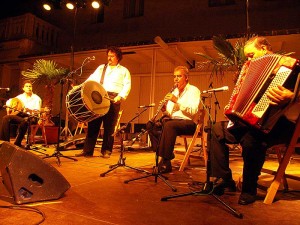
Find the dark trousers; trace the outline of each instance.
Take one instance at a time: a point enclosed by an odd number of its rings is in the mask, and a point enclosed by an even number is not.
[[[118,116],[120,109],[120,104],[115,104],[111,103],[110,106],[108,113],[101,117],[95,119],[89,122],[88,125],[86,140],[85,141],[83,150],[84,152],[89,154],[93,154],[96,143],[99,133],[102,122],[103,122],[104,133],[103,136],[103,141],[101,149],[103,151],[105,150],[112,151],[113,146],[114,142],[114,138],[112,135],[114,132],[115,126],[117,122]]]
[[[294,129],[295,125],[284,117],[282,117],[268,135],[263,134],[255,129],[252,129],[246,126],[242,126],[230,132],[226,127],[227,127],[228,122],[224,121],[215,123],[212,127],[211,136],[210,144],[210,163],[211,161],[210,174],[214,177],[222,178],[225,180],[232,179],[232,173],[229,164],[229,149],[226,144],[240,144],[242,148],[242,155],[244,163],[243,170],[243,179],[242,192],[253,194],[256,194],[258,177],[263,166],[265,159],[266,150],[270,147],[277,144],[287,143],[290,141],[292,133],[288,132]]]
[[[160,130],[159,132],[159,127],[153,129],[154,132],[149,132],[150,138],[151,141],[151,136],[152,134],[152,140],[154,140],[154,143],[151,142],[153,147],[157,147],[158,149],[157,148],[158,155],[167,160],[171,160],[175,157],[174,154],[174,148],[176,140],[176,137],[180,135],[190,135],[194,134],[196,128],[196,124],[191,120],[173,119],[167,119],[162,122],[161,132]],[[157,145],[158,143],[158,146],[154,146]],[[156,135],[158,136],[153,136]]]
[[[18,133],[15,142],[16,145],[21,145],[21,143],[27,131],[28,127],[28,118],[26,117],[22,117],[15,115],[6,115],[2,118],[1,122],[0,139],[6,141],[10,142],[10,124],[18,124]]]

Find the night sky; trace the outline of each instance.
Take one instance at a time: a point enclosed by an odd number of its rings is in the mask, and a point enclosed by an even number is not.
[[[2,0],[2,3],[0,9],[0,19],[2,19],[8,17],[17,16],[28,12],[32,12],[32,13],[36,12],[37,8],[41,3],[43,1],[39,0],[9,0],[11,1],[6,1],[4,4]]]

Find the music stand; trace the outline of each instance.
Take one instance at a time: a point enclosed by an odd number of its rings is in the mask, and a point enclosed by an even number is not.
[[[103,177],[108,173],[118,168],[119,167],[126,167],[141,172],[148,173],[150,172],[141,169],[126,165],[125,160],[127,159],[123,157],[125,148],[124,145],[123,134],[129,124],[138,117],[150,107],[145,107],[145,108],[129,121],[124,125],[117,130],[112,136],[119,134],[120,138],[120,143],[121,145],[120,150],[120,154],[118,162],[116,164],[112,165],[109,166],[110,169],[105,172],[100,174],[101,177]]]
[[[195,191],[174,195],[166,196],[161,198],[161,201],[166,201],[169,199],[187,196],[194,195],[201,196],[205,196],[209,195],[212,196],[218,201],[222,204],[228,209],[229,209],[232,214],[238,218],[242,219],[243,218],[243,214],[242,214],[235,209],[230,206],[218,197],[214,192],[214,187],[215,189],[218,185],[214,186],[214,184],[210,179],[210,167],[211,165],[210,158],[211,140],[211,130],[213,123],[210,112],[211,106],[207,110],[207,105],[206,107],[202,101],[203,106],[206,111],[208,116],[209,116],[208,125],[206,129],[207,133],[207,157],[208,155],[206,166],[206,180],[204,184],[203,189],[200,191]],[[216,96],[215,94],[216,102],[218,102]],[[215,107],[215,110],[217,110],[217,107]]]
[[[49,156],[45,156],[43,159],[47,158],[56,157],[58,161],[57,162],[57,163],[59,167],[61,163],[60,158],[61,157],[73,160],[74,161],[79,161],[76,159],[68,156],[64,156],[60,151],[62,149],[64,149],[64,146],[60,146],[59,139],[60,141],[60,130],[62,121],[61,120],[62,107],[63,95],[63,90],[64,80],[67,78],[62,78],[60,81],[61,86],[60,95],[60,103],[59,118],[59,127],[57,135],[57,142],[55,150],[53,154]]]

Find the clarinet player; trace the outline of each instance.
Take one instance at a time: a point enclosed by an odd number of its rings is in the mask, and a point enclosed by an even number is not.
[[[173,151],[177,135],[189,135],[194,133],[196,128],[196,120],[198,108],[200,101],[200,90],[189,83],[189,71],[187,67],[183,66],[179,66],[174,69],[173,77],[174,81],[174,90],[167,94],[161,104],[161,110],[163,113],[163,118],[160,123],[154,121],[152,129],[149,129],[149,122],[148,124],[149,134],[152,146],[157,152],[160,159],[158,166],[161,173],[168,173],[172,171],[171,160],[175,158]]]

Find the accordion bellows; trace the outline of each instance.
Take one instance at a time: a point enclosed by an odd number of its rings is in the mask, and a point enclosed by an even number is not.
[[[240,122],[254,127],[265,133],[269,132],[283,113],[287,106],[282,107],[269,105],[269,100],[267,96],[268,90],[279,85],[283,86],[293,91],[298,88],[299,78],[298,78],[300,69],[298,60],[291,57],[277,54],[269,54],[252,60],[245,64],[242,70],[229,102],[229,106],[225,112],[225,114],[232,122]]]

